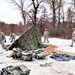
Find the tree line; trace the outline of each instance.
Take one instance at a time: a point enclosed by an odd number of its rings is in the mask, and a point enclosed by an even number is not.
[[[17,35],[21,35],[19,34],[23,33],[23,29],[22,31],[23,27],[22,25],[12,24],[8,24],[4,22],[0,22],[0,28],[5,34],[6,35],[10,35],[11,33],[15,33]]]
[[[75,27],[74,25],[75,23],[75,16],[74,18],[75,14],[75,10],[74,12],[75,6],[75,0],[71,0],[71,2],[68,2],[68,0],[67,1],[65,0],[10,0],[10,3],[14,5],[11,5],[14,7],[15,5],[17,10],[18,8],[18,12],[19,10],[21,16],[23,20],[23,24],[21,24],[25,27],[23,27],[23,31],[25,31],[26,27],[31,26],[29,25],[34,25],[34,27],[36,27],[39,31],[42,36],[43,34],[43,32],[45,28],[48,28],[48,30],[50,34],[50,36],[55,37],[53,36],[57,37],[70,38],[71,38],[72,32],[73,32],[72,28]],[[69,5],[67,9],[65,10],[66,5]],[[41,15],[39,14],[40,12],[41,14]],[[48,8],[50,9],[47,9]]]

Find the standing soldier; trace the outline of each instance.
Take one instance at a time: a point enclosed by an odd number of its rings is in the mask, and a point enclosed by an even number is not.
[[[0,43],[5,50],[6,48],[4,42],[6,42],[6,39],[4,34],[1,30],[0,28]]]
[[[44,36],[44,44],[47,40],[47,43],[49,43],[48,36],[49,38],[49,33],[47,29],[46,28],[43,34]]]
[[[13,42],[15,41],[15,37],[16,37],[14,33],[11,33],[9,41],[10,39],[12,43]]]
[[[72,42],[71,47],[73,47],[73,43],[75,42],[75,28],[73,28],[72,38]]]

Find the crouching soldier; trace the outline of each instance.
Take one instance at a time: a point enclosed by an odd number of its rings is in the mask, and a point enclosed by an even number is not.
[[[73,47],[73,43],[75,42],[75,28],[73,28],[72,38],[72,42],[71,47]]]
[[[12,41],[10,42],[14,42],[16,37],[14,33],[11,33],[10,35],[10,39],[8,39]]]
[[[44,44],[47,40],[47,43],[49,43],[48,36],[49,38],[49,33],[47,29],[46,28],[43,34],[44,38]]]
[[[4,42],[6,42],[6,39],[4,34],[1,30],[0,28],[0,43],[5,50],[6,48]]]
[[[20,48],[16,48],[14,49],[13,50],[12,57],[18,59],[16,58],[21,58],[22,54],[22,49]]]

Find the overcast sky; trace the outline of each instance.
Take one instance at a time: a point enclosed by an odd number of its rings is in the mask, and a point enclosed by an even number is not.
[[[3,21],[7,23],[17,23],[22,20],[20,16],[20,12],[19,14],[18,10],[16,10],[10,5],[11,4],[6,1],[8,0],[0,0],[0,21]]]
[[[22,19],[20,14],[17,9],[16,11],[11,5],[8,1],[7,3],[7,0],[0,0],[0,21],[2,21],[10,24],[11,23],[19,23],[17,22],[22,21]],[[69,1],[70,0],[68,0],[68,1]]]

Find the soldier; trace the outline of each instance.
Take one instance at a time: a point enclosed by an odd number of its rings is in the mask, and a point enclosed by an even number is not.
[[[6,42],[6,39],[4,34],[1,30],[0,28],[0,43],[5,50],[6,48],[4,42]]]
[[[72,42],[71,46],[72,48],[74,41],[75,43],[75,28],[73,28],[72,38]]]
[[[46,28],[43,34],[44,36],[44,43],[47,41],[48,44],[49,42],[48,38],[49,34],[49,33],[47,29]]]
[[[15,41],[15,34],[13,33],[11,33],[9,41],[10,39],[12,43],[13,42]]]

